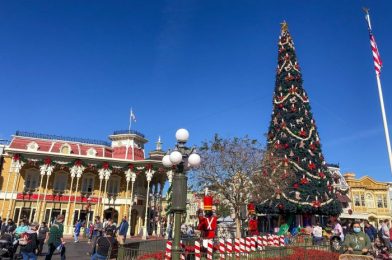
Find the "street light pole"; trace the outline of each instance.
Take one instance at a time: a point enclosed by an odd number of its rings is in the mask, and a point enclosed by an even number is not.
[[[163,157],[162,162],[165,167],[171,167],[175,166],[174,169],[172,189],[172,205],[171,210],[174,214],[174,237],[172,245],[172,260],[179,260],[182,250],[180,245],[181,231],[181,216],[186,210],[187,177],[185,172],[192,167],[198,167],[201,161],[200,156],[196,153],[195,149],[186,147],[185,145],[189,137],[189,132],[185,129],[179,129],[176,133],[177,144],[172,152]]]

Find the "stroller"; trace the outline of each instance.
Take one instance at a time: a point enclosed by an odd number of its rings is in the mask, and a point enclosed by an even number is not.
[[[385,245],[383,241],[379,238],[376,238],[374,243],[373,250],[373,254],[372,254],[375,258],[376,259],[392,259],[391,255],[389,254],[388,249]]]
[[[14,237],[12,234],[6,233],[0,237],[0,259],[3,260],[7,260],[16,259],[16,254],[17,244],[13,243],[14,239]]]

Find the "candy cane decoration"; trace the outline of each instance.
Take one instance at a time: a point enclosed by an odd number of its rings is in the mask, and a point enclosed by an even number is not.
[[[246,237],[246,252],[249,253],[250,253],[251,249],[251,237]]]
[[[208,260],[212,260],[213,258],[213,243],[210,239],[208,242],[207,253],[207,258]]]
[[[254,236],[252,237],[251,238],[251,251],[256,251],[256,242],[257,238],[258,237]]]
[[[224,239],[219,239],[219,245],[220,259],[223,260],[225,259],[225,243]]]
[[[240,238],[240,252],[242,253],[246,253],[245,239],[244,238]]]
[[[273,239],[272,235],[268,235],[268,246],[273,246],[274,245],[273,240]]]
[[[284,235],[281,235],[280,238],[280,246],[285,246],[285,240]]]
[[[235,246],[235,252],[237,257],[241,256],[240,255],[239,253],[241,252],[240,245],[240,239],[236,238],[235,239],[235,244],[234,242]]]
[[[279,236],[275,235],[274,236],[274,245],[275,247],[279,247],[280,243],[279,240]]]
[[[263,246],[264,248],[268,246],[268,240],[267,236],[263,236],[262,239]]]
[[[232,239],[227,239],[226,242],[226,252],[229,254],[230,258],[233,251],[233,248]]]
[[[201,258],[200,247],[200,243],[199,241],[195,241],[195,260],[200,260]]]
[[[170,241],[168,240],[166,244],[166,247],[165,260],[171,260],[171,255],[172,241]]]
[[[262,249],[263,251],[263,241],[261,236],[257,236],[257,249],[261,251]]]

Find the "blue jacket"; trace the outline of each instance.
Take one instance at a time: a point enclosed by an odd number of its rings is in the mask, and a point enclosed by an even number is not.
[[[77,224],[75,226],[74,233],[79,234],[82,226],[81,222],[77,222]]]
[[[119,233],[119,235],[121,235],[125,236],[127,233],[129,225],[127,221],[125,220],[123,220],[120,225],[118,229]]]
[[[364,230],[365,232],[369,237],[371,241],[374,241],[377,235],[377,231],[374,226],[370,225],[370,227],[369,228],[365,227]]]

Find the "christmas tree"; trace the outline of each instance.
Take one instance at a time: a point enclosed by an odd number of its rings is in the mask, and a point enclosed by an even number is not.
[[[263,200],[256,209],[261,213],[304,214],[339,215],[342,211],[341,204],[337,201],[332,177],[325,163],[315,121],[312,114],[308,97],[302,85],[302,75],[297,60],[293,41],[286,22],[283,22],[278,45],[278,63],[273,101],[273,108],[272,119],[269,127],[268,136],[267,154],[262,165],[262,175],[266,177],[272,185],[268,185],[275,189],[272,196]]]

